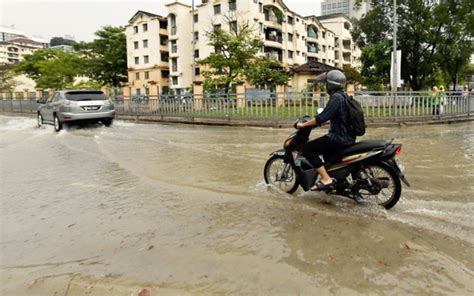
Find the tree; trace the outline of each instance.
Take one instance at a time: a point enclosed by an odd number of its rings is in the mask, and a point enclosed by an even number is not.
[[[277,61],[263,57],[259,57],[252,61],[252,64],[246,69],[245,76],[248,81],[257,87],[273,89],[278,85],[282,85],[288,83],[288,74],[284,67]]]
[[[254,30],[247,24],[241,25],[234,25],[233,30],[227,31],[220,29],[214,29],[206,34],[209,40],[209,45],[214,48],[214,52],[205,58],[199,61],[199,64],[209,67],[202,73],[205,78],[204,85],[205,89],[217,89],[222,88],[226,94],[231,90],[233,85],[239,84],[245,82],[245,74],[248,69],[251,62],[263,45],[263,43],[258,36],[254,35]],[[228,20],[230,25],[235,20]]]
[[[123,27],[118,27],[106,26],[94,33],[98,37],[91,42],[83,42],[76,45],[75,49],[83,55],[86,61],[86,76],[87,76],[103,85],[114,86],[116,87],[127,81],[127,62],[126,39]]]
[[[388,41],[385,41],[369,45],[363,48],[360,57],[362,65],[361,74],[363,78],[363,83],[368,86],[369,89],[374,90],[378,90],[383,89],[383,85],[390,84],[391,51],[391,46]]]
[[[45,88],[60,89],[64,88],[69,84],[73,83],[75,77],[82,75],[84,73],[83,60],[76,54],[61,51],[61,50],[42,49],[34,52],[33,54],[25,56],[23,61],[15,65],[15,71],[18,73],[24,74],[35,81],[38,88]]]
[[[50,41],[50,46],[67,45],[68,45],[72,46],[76,44],[76,42],[74,40],[66,39],[62,37],[53,37]]]
[[[355,85],[360,84],[363,82],[363,78],[360,72],[355,68],[347,64],[346,64],[344,65],[343,66],[343,72],[344,72],[346,76],[347,82]]]
[[[0,92],[7,92],[12,91],[15,85],[15,83],[13,79],[14,77],[14,73],[12,65],[6,64],[0,64]]]
[[[453,65],[453,56],[460,56],[451,49],[449,50],[455,54],[450,57],[448,62],[439,63],[439,53],[446,41],[451,45],[457,44],[460,35],[454,36],[450,39],[443,39],[445,34],[450,31],[453,26],[472,24],[472,11],[467,0],[447,0],[450,4],[465,12],[470,17],[454,17],[450,23],[443,14],[446,8],[442,4],[437,6],[430,5],[422,0],[398,0],[397,12],[398,20],[397,48],[402,51],[402,79],[410,84],[412,90],[419,90],[427,86],[432,76],[437,75],[438,68],[445,69],[447,65]],[[380,50],[393,41],[392,18],[392,1],[384,1],[372,0],[372,10],[364,17],[354,24],[353,38],[359,46],[373,47],[367,52]],[[463,31],[467,39],[472,38],[472,29]],[[363,69],[368,73],[371,65],[363,65]],[[469,48],[460,48],[464,52],[469,52]],[[463,64],[465,59],[460,59],[459,64]],[[372,58],[365,61],[375,63]],[[381,59],[386,60],[387,55],[383,55]],[[377,76],[370,78],[376,80]]]
[[[443,21],[446,25],[441,35],[442,41],[438,51],[440,66],[448,76],[454,91],[460,77],[461,73],[468,65],[472,53],[474,49],[472,38],[474,33],[474,14],[463,5],[459,5],[457,1],[450,0],[441,4],[436,8],[438,17],[443,19]],[[465,22],[460,22],[459,19],[465,19]]]

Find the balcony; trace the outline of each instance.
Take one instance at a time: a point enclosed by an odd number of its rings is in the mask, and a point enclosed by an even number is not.
[[[272,28],[268,28],[266,29],[265,30],[265,41],[269,41],[273,43],[279,43],[277,44],[272,44],[274,45],[278,45],[276,46],[281,47],[281,43],[283,42],[282,32],[278,30]]]
[[[177,27],[175,26],[173,27],[171,27],[171,35],[176,35],[177,33]]]
[[[282,60],[283,55],[282,54],[282,50],[277,48],[269,47],[265,47],[264,49],[264,53],[265,57],[282,62],[283,58]]]
[[[343,61],[346,62],[350,63],[351,61],[351,54],[349,53],[343,53]]]
[[[265,17],[265,25],[272,27],[281,28],[283,21],[283,12],[280,11],[277,7],[273,6],[265,6],[263,10]]]
[[[343,50],[346,51],[351,51],[351,40],[343,40]]]
[[[318,39],[318,32],[317,28],[312,25],[308,27],[307,33],[307,37],[308,39],[312,39],[314,40]]]

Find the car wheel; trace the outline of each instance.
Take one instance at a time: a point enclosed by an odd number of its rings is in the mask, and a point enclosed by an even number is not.
[[[56,132],[59,132],[62,128],[62,124],[60,120],[57,115],[54,115],[54,128]]]
[[[37,119],[37,125],[38,127],[42,127],[43,125],[43,118],[41,114],[39,113],[38,112]]]
[[[111,118],[108,118],[101,120],[103,124],[107,127],[111,126],[113,122],[113,119]]]

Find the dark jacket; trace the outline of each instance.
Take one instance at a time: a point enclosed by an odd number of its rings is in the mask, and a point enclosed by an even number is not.
[[[330,139],[338,143],[345,145],[351,145],[355,143],[356,137],[350,134],[345,126],[345,122],[347,122],[348,118],[345,100],[346,100],[343,90],[339,90],[332,94],[328,103],[323,112],[319,114],[315,117],[318,124],[322,124],[330,120],[330,127],[329,132],[327,135]]]

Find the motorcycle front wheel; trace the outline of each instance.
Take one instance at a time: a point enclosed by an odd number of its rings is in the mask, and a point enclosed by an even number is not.
[[[264,178],[266,183],[274,186],[280,190],[287,193],[291,194],[295,192],[298,188],[299,184],[294,171],[289,163],[285,163],[283,157],[275,155],[270,158],[266,163],[264,169]]]

